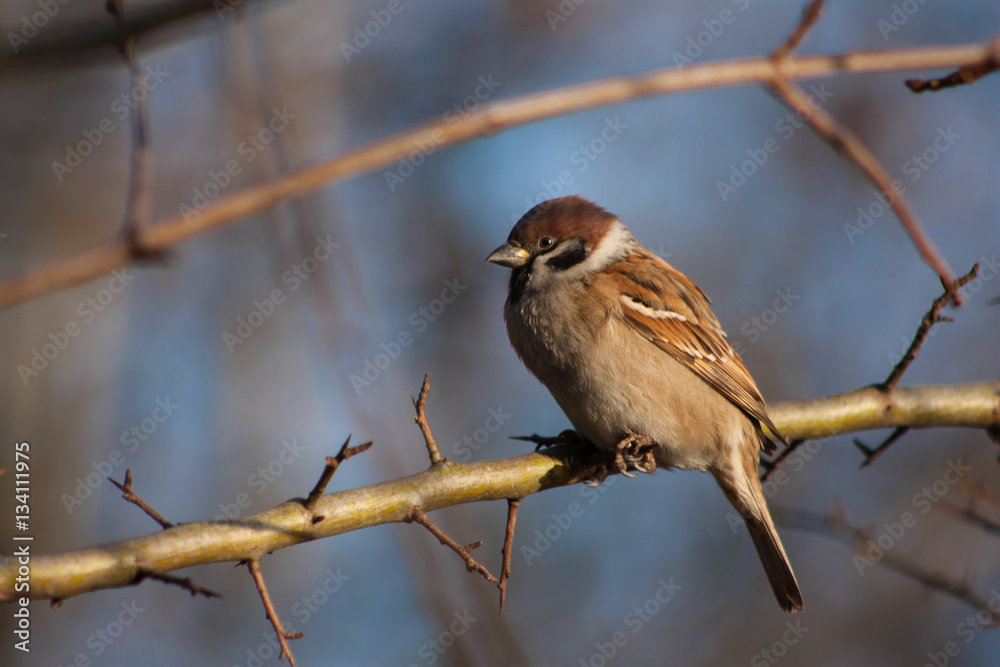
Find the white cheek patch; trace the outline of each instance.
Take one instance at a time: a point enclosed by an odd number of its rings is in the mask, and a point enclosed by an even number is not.
[[[606,234],[585,260],[574,266],[562,272],[562,279],[569,280],[579,280],[591,274],[602,270],[611,264],[627,256],[630,250],[635,244],[634,237],[620,220],[615,220]]]

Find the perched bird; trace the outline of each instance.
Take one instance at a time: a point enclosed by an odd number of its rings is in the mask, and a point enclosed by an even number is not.
[[[759,449],[774,450],[771,438],[784,440],[767,415],[765,403],[751,375],[727,341],[703,291],[679,271],[641,246],[619,218],[580,196],[566,196],[542,202],[522,216],[505,243],[488,256],[487,261],[512,269],[504,315],[510,343],[529,371],[545,385],[569,419],[577,433],[599,449],[615,453],[618,471],[625,472],[628,465],[647,472],[655,466],[709,471],[745,522],[780,607],[789,612],[803,610],[801,593],[767,507],[758,476]]]

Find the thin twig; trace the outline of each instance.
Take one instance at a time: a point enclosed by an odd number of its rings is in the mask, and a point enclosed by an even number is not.
[[[977,510],[974,506],[964,507],[960,507],[952,503],[946,501],[941,504],[943,510],[984,531],[994,535],[1000,535],[1000,521],[990,517]]]
[[[418,523],[428,529],[439,541],[443,545],[447,546],[460,556],[466,562],[466,569],[470,572],[477,572],[492,584],[499,584],[498,579],[473,557],[470,552],[482,545],[481,541],[473,543],[467,546],[462,546],[447,535],[431,521],[423,511],[416,509],[411,512],[405,521]]]
[[[906,352],[893,369],[885,381],[879,386],[886,392],[896,387],[911,363],[915,360],[920,349],[926,340],[933,326],[941,322],[952,322],[951,318],[940,315],[940,311],[947,305],[951,299],[949,289],[944,294],[933,302],[930,309],[923,318]],[[978,271],[978,262],[972,268],[968,274],[957,279],[954,284],[955,289],[962,287],[975,278]]]
[[[507,499],[508,509],[504,543],[502,551],[502,557],[501,574],[498,586],[500,591],[499,611],[502,613],[505,597],[507,582],[511,573],[511,564],[514,532],[517,515],[521,499]]]
[[[144,235],[143,248],[150,252],[165,250],[191,237],[265,210],[291,197],[298,196],[335,182],[391,165],[421,146],[434,145],[438,149],[487,136],[523,125],[563,115],[657,95],[774,81],[779,69],[771,56],[750,59],[697,64],[680,69],[672,67],[635,75],[609,78],[491,103],[458,119],[441,119],[371,143],[322,162],[221,197],[187,219],[180,214],[150,226]],[[820,55],[783,59],[780,64],[781,76],[791,79],[829,76],[841,71],[880,72],[950,67],[991,57],[989,45],[978,44],[946,47]],[[120,239],[51,263],[0,283],[0,308],[85,282],[125,266],[136,259],[125,240]]]
[[[130,468],[125,471],[124,485],[109,477],[107,479],[120,490],[123,492],[123,498],[127,501],[137,506],[141,509],[164,529],[174,528],[174,524],[167,520],[149,505],[137,494],[132,489],[132,472]]]
[[[423,384],[418,398],[411,397],[416,411],[415,421],[421,429],[432,465],[436,465],[445,461],[440,452],[428,423],[425,410],[427,398],[429,390],[429,374],[425,374]]]
[[[772,90],[795,111],[837,152],[845,155],[858,166],[881,192],[885,193],[890,205],[926,263],[932,267],[949,293],[952,303],[957,306],[961,305],[962,300],[956,286],[953,272],[932,242],[907,201],[901,194],[897,194],[892,186],[892,177],[874,154],[852,131],[838,123],[829,112],[811,103],[811,98],[805,91],[780,73],[769,83]]]
[[[970,84],[987,75],[1000,69],[1000,35],[996,35],[992,41],[992,50],[988,56],[980,60],[964,64],[947,76],[929,79],[915,78],[904,81],[906,85],[913,93],[933,92]]]
[[[859,469],[863,469],[875,461],[893,444],[910,431],[909,427],[898,427],[887,438],[874,449],[870,448],[858,439],[852,439],[853,444],[860,450],[866,459],[860,464]]]
[[[296,667],[296,661],[288,643],[289,639],[298,639],[304,636],[304,632],[296,632],[292,633],[285,630],[271,599],[268,591],[257,558],[245,561],[253,578],[265,608],[267,617],[274,628],[281,650],[279,657],[279,662],[283,661],[286,657],[292,667]]]
[[[862,169],[879,189],[886,194],[894,211],[926,262],[933,268],[956,306],[961,305],[961,298],[954,283],[954,276],[949,266],[932,242],[906,200],[892,189],[892,178],[880,161],[852,131],[838,123],[832,115],[817,105],[811,104],[811,97],[786,74],[785,67],[791,52],[801,41],[809,30],[819,20],[823,0],[812,0],[789,37],[771,55],[775,65],[775,76],[768,82],[770,87],[784,102],[801,116],[837,153],[846,155]]]
[[[776,60],[783,60],[793,52],[801,42],[810,29],[814,26],[820,17],[822,9],[823,0],[811,0],[808,6],[804,9],[800,19],[796,26],[785,42],[780,45],[772,54],[772,58]]]
[[[190,578],[184,578],[165,573],[159,573],[147,568],[139,568],[135,579],[133,583],[138,584],[147,579],[155,580],[170,585],[174,585],[189,591],[192,596],[202,595],[208,598],[221,598],[221,595],[211,590],[193,583]]]
[[[305,500],[303,505],[308,509],[312,509],[325,490],[340,465],[352,457],[368,450],[372,445],[372,441],[353,447],[349,447],[350,434],[335,457],[326,456],[326,465],[318,481]],[[323,519],[321,517],[314,517],[315,522]]]
[[[974,592],[965,581],[952,579],[931,571],[915,562],[888,550],[882,550],[881,556],[874,561],[870,561],[866,556],[872,536],[870,532],[851,525],[843,511],[837,510],[824,515],[810,512],[778,509],[771,509],[778,523],[794,528],[832,536],[856,551],[856,556],[872,566],[879,564],[921,584],[930,589],[942,592],[965,603],[978,610],[985,610],[990,613],[994,624],[999,620],[997,614],[991,610],[985,599]]]
[[[767,481],[782,463],[802,444],[807,440],[799,438],[790,440],[780,455],[776,457],[772,460],[760,459],[760,465],[764,468],[764,472],[760,477],[761,482]]]

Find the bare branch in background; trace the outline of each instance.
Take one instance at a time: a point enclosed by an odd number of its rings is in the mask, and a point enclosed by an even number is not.
[[[56,28],[16,49],[0,48],[0,72],[15,67],[38,63],[65,62],[69,56],[73,65],[78,65],[82,54],[98,56],[103,52],[110,53],[128,40],[155,32],[209,12],[218,13],[221,5],[227,11],[232,11],[230,5],[219,0],[167,0],[153,3],[143,3],[136,7],[130,3],[128,16],[113,22],[100,19],[92,19],[78,22],[66,27]],[[190,39],[191,30],[179,31],[175,35],[176,39]],[[106,4],[118,3],[114,0]]]
[[[846,156],[860,167],[880,192],[884,193],[904,228],[917,247],[925,262],[933,268],[956,306],[961,305],[961,298],[956,288],[953,272],[932,242],[906,199],[893,186],[892,177],[871,150],[849,129],[839,124],[831,114],[812,102],[811,97],[786,74],[785,67],[791,52],[801,41],[809,29],[818,21],[823,4],[822,0],[812,0],[795,29],[787,40],[773,52],[772,57],[776,65],[774,76],[768,83],[777,96],[802,118],[838,153]]]
[[[839,72],[882,72],[953,67],[966,63],[981,62],[993,57],[991,44],[964,45],[877,52],[865,52],[784,58],[778,63],[771,57],[697,64],[682,69],[668,68],[631,76],[614,77],[487,104],[459,119],[440,119],[343,153],[337,157],[215,200],[196,214],[178,215],[150,226],[143,236],[143,251],[153,253],[169,248],[189,238],[262,211],[284,201],[338,181],[368,173],[396,162],[419,146],[431,143],[440,149],[553,117],[654,96],[729,86],[829,76]],[[118,240],[52,263],[0,283],[0,308],[89,281],[119,268],[137,259],[125,240]]]
[[[975,592],[964,579],[955,579],[939,574],[912,560],[879,547],[880,555],[876,558],[869,560],[870,550],[873,538],[870,532],[850,524],[844,512],[840,510],[826,514],[780,509],[772,509],[777,523],[793,528],[833,536],[856,551],[855,563],[861,573],[867,567],[883,566],[921,584],[931,590],[937,590],[963,602],[978,611],[985,611],[990,614],[991,623],[996,624],[999,619],[990,607],[987,600]]]

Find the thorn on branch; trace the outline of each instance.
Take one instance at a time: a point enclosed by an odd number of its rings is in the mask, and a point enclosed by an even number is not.
[[[137,585],[147,579],[158,581],[170,585],[175,585],[189,591],[192,596],[202,595],[208,598],[216,597],[221,599],[221,595],[211,590],[193,583],[192,579],[188,578],[184,578],[165,573],[159,573],[147,568],[138,568],[136,575],[132,582],[133,585]]]
[[[823,0],[812,0],[803,11],[800,20],[787,39],[772,54],[772,58],[776,61],[780,61],[786,58],[801,42],[809,31],[816,23],[820,17],[822,9]]]
[[[326,456],[326,465],[318,481],[303,503],[306,508],[311,510],[325,491],[334,474],[342,463],[356,455],[367,451],[372,445],[372,441],[353,447],[348,447],[351,435],[349,435],[335,457]],[[313,523],[317,523],[322,520],[323,516],[313,516]]]
[[[506,586],[511,573],[511,560],[514,532],[517,515],[521,499],[507,499],[508,509],[504,543],[502,550],[502,557],[501,574],[498,586],[500,592],[499,611],[502,615],[503,606],[505,600]]]
[[[289,664],[296,667],[297,663],[287,640],[303,638],[304,632],[289,632],[285,630],[271,599],[268,591],[257,559],[252,559],[245,562],[253,578],[265,608],[267,617],[275,630],[281,649],[278,662],[284,661],[287,656]]]
[[[970,272],[954,281],[950,287],[946,286],[946,292],[934,301],[930,309],[923,318],[908,349],[887,378],[879,387],[883,392],[888,392],[895,388],[910,365],[916,358],[922,346],[928,337],[934,325],[941,322],[952,322],[951,318],[940,315],[940,311],[950,302],[954,302],[954,297],[959,289],[977,277],[978,263],[972,267]]]
[[[481,564],[471,555],[470,551],[481,545],[481,541],[468,546],[462,546],[448,536],[430,520],[424,512],[418,509],[414,509],[405,521],[419,523],[432,533],[439,541],[443,545],[447,546],[460,556],[466,562],[466,569],[470,572],[477,572],[491,583],[499,585],[498,579],[490,573],[486,567]]]
[[[445,461],[440,452],[427,421],[425,409],[429,387],[429,374],[425,374],[423,384],[418,398],[411,397],[416,411],[415,421],[421,429],[432,465],[436,465]]]
[[[123,492],[123,498],[127,501],[137,506],[141,509],[164,529],[172,528],[174,525],[166,519],[149,505],[137,494],[132,489],[132,472],[130,468],[125,471],[124,485],[109,477],[107,479],[120,490]]]
[[[898,427],[883,442],[873,449],[866,445],[858,439],[852,439],[853,444],[859,449],[866,459],[860,464],[859,469],[864,469],[876,460],[894,443],[910,431],[909,427]]]

